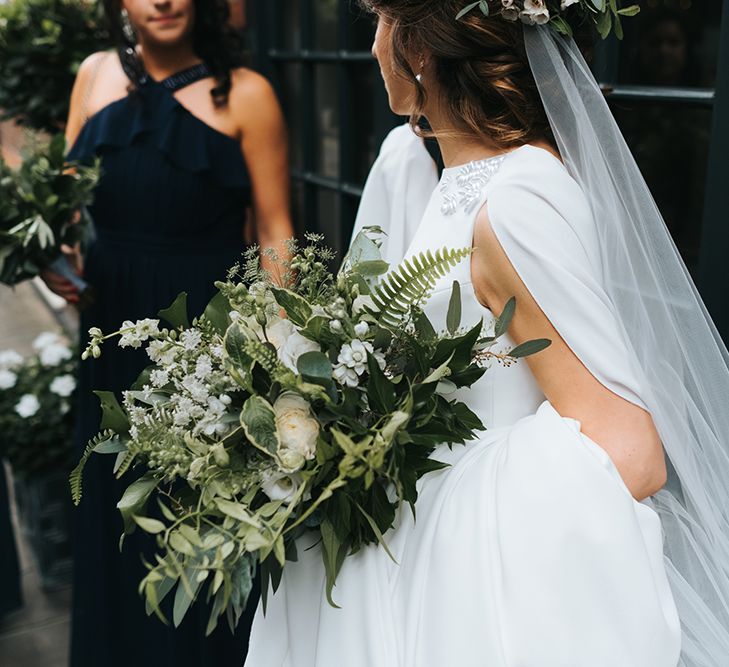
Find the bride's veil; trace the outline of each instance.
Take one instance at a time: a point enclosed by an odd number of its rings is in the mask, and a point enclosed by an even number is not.
[[[729,354],[705,308],[669,234],[660,213],[595,80],[572,39],[565,39],[546,27],[525,27],[525,38],[530,64],[563,160],[589,199],[601,239],[601,267],[605,288],[614,305],[626,343],[644,385],[641,394],[654,419],[669,459],[669,484],[652,500],[664,526],[666,566],[683,626],[682,666],[690,667],[716,667],[729,664]]]

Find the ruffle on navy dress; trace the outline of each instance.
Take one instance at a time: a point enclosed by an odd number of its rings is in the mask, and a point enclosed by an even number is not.
[[[123,321],[156,316],[159,310],[168,306],[180,292],[187,292],[190,317],[199,315],[215,293],[214,282],[223,278],[244,250],[244,223],[251,200],[250,180],[239,141],[213,129],[181,105],[173,96],[182,86],[210,76],[202,64],[160,82],[148,78],[126,97],[108,105],[88,120],[68,156],[86,163],[100,156],[102,175],[91,210],[96,236],[85,259],[85,278],[96,290],[96,300],[81,316],[82,350],[89,327],[96,326],[107,332],[117,330]],[[139,553],[151,560],[155,542],[137,534],[126,540],[122,554],[117,547],[123,524],[115,506],[130,478],[115,483],[109,457],[96,457],[84,473],[84,497],[77,512],[71,667],[147,667],[240,667],[245,657],[251,618],[243,618],[234,636],[223,622],[209,639],[204,636],[208,613],[205,603],[194,606],[177,631],[148,615],[136,587],[146,572]],[[93,390],[127,390],[149,361],[141,351],[121,350],[109,343],[100,359],[83,362],[80,370],[78,453],[99,428],[100,412]]]

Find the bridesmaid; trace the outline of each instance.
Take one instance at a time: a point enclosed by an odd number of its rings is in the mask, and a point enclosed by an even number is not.
[[[96,299],[81,315],[82,337],[92,325],[111,332],[125,320],[152,316],[186,291],[190,316],[200,314],[214,293],[213,281],[223,278],[245,248],[244,231],[247,210],[251,208],[257,240],[262,247],[282,247],[283,240],[294,235],[290,219],[286,131],[278,102],[266,79],[237,64],[238,44],[228,22],[227,0],[106,0],[105,6],[120,52],[91,55],[80,68],[72,96],[67,132],[71,158],[86,161],[101,156],[103,174],[91,212],[97,235],[85,258],[84,277],[96,290]],[[209,609],[203,600],[193,606],[179,630],[164,626],[157,618],[147,616],[136,586],[145,573],[139,553],[150,553],[154,545],[136,533],[118,552],[122,524],[115,506],[122,490],[102,456],[84,474],[84,498],[77,511],[71,667],[188,666],[240,667],[247,649],[251,616],[244,617],[233,636],[224,619],[210,638],[203,637]],[[81,364],[78,452],[98,429],[100,415],[93,389],[118,391],[128,388],[147,362],[143,354],[109,349],[102,358]],[[57,274],[45,273],[46,283],[70,302],[79,302],[79,293]],[[68,257],[81,270],[78,253]]]

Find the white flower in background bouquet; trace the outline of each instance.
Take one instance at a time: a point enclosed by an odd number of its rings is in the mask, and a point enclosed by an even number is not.
[[[439,279],[470,254],[470,249],[443,250],[416,256],[389,273],[379,254],[379,230],[370,227],[356,238],[341,271],[335,275],[326,267],[334,257],[317,236],[309,235],[307,246],[291,241],[277,281],[261,270],[256,247],[246,253],[243,266],[234,267],[203,315],[189,322],[183,293],[158,319],[128,322],[110,336],[94,328],[84,356],[99,357],[104,340],[117,336],[120,347],[144,347],[152,363],[119,404],[112,393],[98,392],[103,408],[102,432],[91,441],[71,481],[74,499],[80,501],[82,465],[93,452],[116,455],[117,477],[134,467],[142,473],[129,485],[118,504],[127,534],[138,527],[156,537],[158,550],[140,587],[150,612],[160,614],[160,601],[174,591],[173,620],[178,625],[194,599],[203,595],[211,604],[209,633],[224,612],[234,625],[245,607],[257,564],[262,568],[264,597],[277,586],[287,560],[296,559],[297,536],[313,530],[321,537],[329,601],[343,558],[370,543],[382,543],[401,503],[416,504],[418,478],[444,466],[429,457],[437,445],[466,443],[484,426],[466,406],[438,389],[471,386],[486,370],[481,362],[493,358],[507,363],[545,348],[549,341],[532,341],[508,352],[491,351],[515,312],[513,299],[491,329],[479,322],[467,330],[460,328],[460,287],[454,282],[446,329],[439,334],[421,310]]]
[[[0,457],[9,460],[16,476],[28,478],[62,468],[68,469],[72,459],[74,423],[73,404],[76,381],[76,353],[64,337],[54,332],[43,332],[33,342],[33,355],[25,359],[13,349],[0,352]]]

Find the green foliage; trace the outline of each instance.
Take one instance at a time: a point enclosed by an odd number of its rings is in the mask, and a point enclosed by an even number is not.
[[[636,16],[640,11],[639,5],[635,4],[623,8],[621,0],[579,0],[563,8],[563,0],[545,0],[544,6],[530,7],[522,0],[515,0],[508,7],[501,3],[493,0],[479,0],[467,4],[456,14],[456,20],[461,20],[473,11],[478,10],[483,17],[496,17],[503,20],[516,21],[520,19],[529,24],[538,24],[546,22],[558,33],[568,36],[572,35],[572,22],[579,23],[587,21],[593,24],[602,38],[606,39],[613,30],[618,40],[624,37],[621,18]]]
[[[35,129],[51,133],[56,132],[64,126],[68,115],[70,94],[79,65],[90,53],[107,48],[110,44],[107,33],[101,24],[101,4],[88,0],[11,0],[5,4],[0,4],[0,108],[3,120],[12,118]]]
[[[373,301],[378,311],[378,320],[389,327],[397,327],[410,315],[413,309],[418,306],[430,296],[438,278],[444,277],[447,272],[471,253],[471,249],[452,249],[442,248],[433,253],[428,250],[403,261],[401,265],[386,275],[375,287],[372,294]]]
[[[431,458],[437,446],[466,444],[485,426],[463,401],[447,398],[453,388],[470,386],[486,372],[481,359],[514,363],[516,358],[490,351],[508,328],[516,305],[512,298],[494,325],[494,335],[484,336],[482,321],[463,327],[460,284],[453,282],[446,321],[431,324],[421,309],[437,282],[471,251],[443,249],[411,258],[384,277],[375,228],[356,239],[339,275],[330,274],[324,263],[330,252],[313,236],[303,248],[292,242],[281,273],[292,278],[285,288],[276,286],[251,256],[231,271],[203,316],[188,323],[181,297],[176,306],[159,314],[176,328],[159,330],[156,320],[125,323],[124,329],[107,336],[95,330],[94,345],[121,335],[125,346],[150,340],[147,351],[154,363],[119,406],[111,395],[99,392],[104,408],[102,427],[111,429],[89,444],[84,460],[93,452],[117,455],[117,476],[133,468],[143,475],[128,487],[119,504],[127,534],[138,528],[155,537],[158,549],[140,586],[148,612],[164,619],[159,603],[172,594],[172,623],[179,624],[197,598],[206,598],[210,604],[209,633],[223,614],[234,625],[245,607],[256,565],[261,564],[264,607],[269,589],[276,590],[287,562],[296,558],[298,537],[313,530],[321,540],[327,600],[336,607],[336,579],[347,557],[374,543],[390,553],[385,537],[403,503],[416,510],[418,479],[446,466]],[[542,349],[543,341],[515,347],[515,356]],[[80,496],[80,468],[71,478],[75,500]],[[153,496],[161,513],[147,511]]]
[[[88,221],[83,214],[83,207],[91,203],[100,172],[98,162],[90,167],[65,161],[65,138],[59,134],[48,143],[39,143],[31,147],[18,171],[11,170],[0,160],[0,282],[12,285],[32,277],[59,256],[61,244],[73,244],[81,240],[86,232]]]

